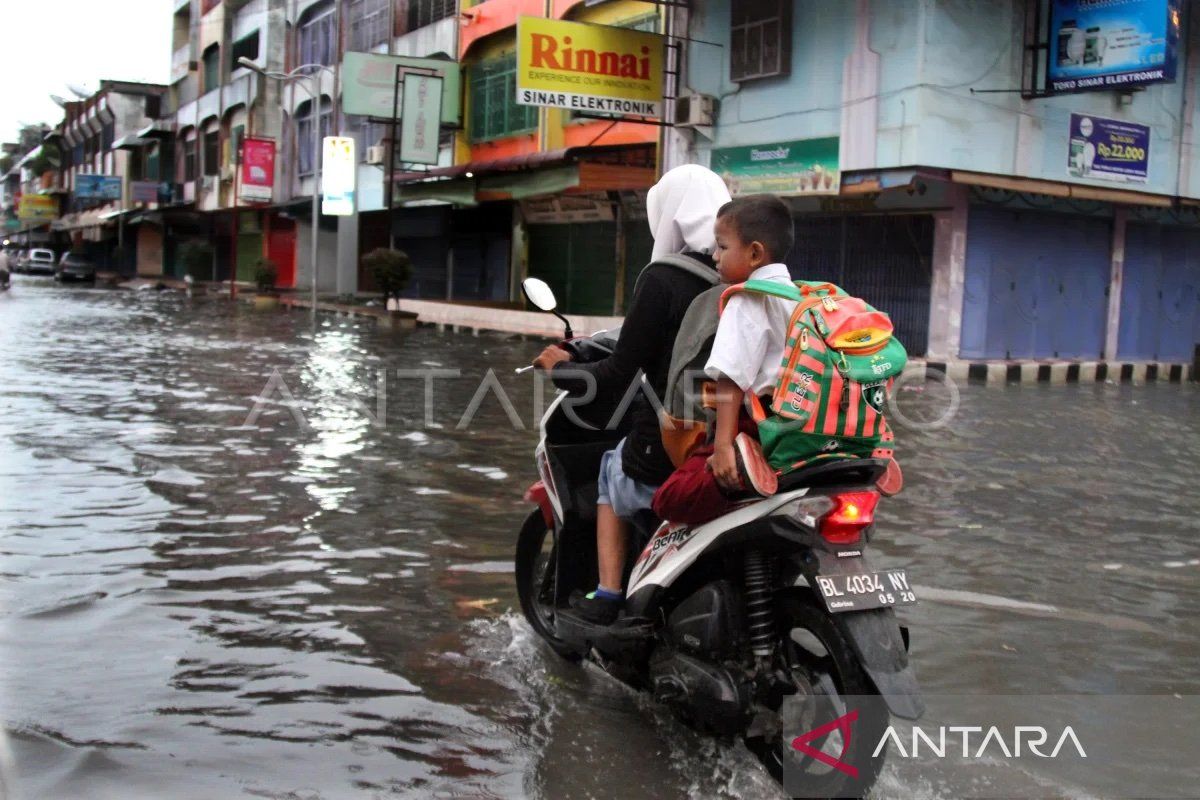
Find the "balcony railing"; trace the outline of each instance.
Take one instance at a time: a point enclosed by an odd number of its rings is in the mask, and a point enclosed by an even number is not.
[[[196,125],[198,121],[198,101],[191,101],[180,106],[176,114],[176,122],[179,129]]]
[[[200,120],[204,120],[210,117],[219,115],[220,111],[220,98],[221,92],[219,88],[215,88],[200,96],[198,103],[198,116]]]
[[[222,100],[222,114],[235,106],[243,104],[247,106],[251,105],[257,97],[258,75],[252,72],[248,72],[232,80],[225,85]]]
[[[170,78],[170,82],[174,83],[185,77],[189,71],[191,51],[190,44],[186,44],[173,52],[172,56]]]

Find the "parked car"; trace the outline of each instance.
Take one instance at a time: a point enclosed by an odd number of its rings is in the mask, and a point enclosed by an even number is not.
[[[52,250],[43,248],[31,248],[28,252],[28,256],[25,265],[25,271],[32,274],[55,274],[55,255]]]
[[[61,257],[55,275],[55,279],[63,282],[74,281],[94,281],[96,274],[96,264],[86,253],[65,252]]]

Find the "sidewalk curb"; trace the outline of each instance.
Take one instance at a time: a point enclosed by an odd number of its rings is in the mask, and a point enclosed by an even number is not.
[[[986,361],[982,362],[964,361],[942,362],[926,361],[925,366],[927,376],[936,373],[944,374],[954,382],[984,385],[1039,384],[1062,385],[1080,383],[1116,383],[1139,384],[1159,382],[1180,383],[1194,379],[1191,364],[1164,362],[1039,362]]]

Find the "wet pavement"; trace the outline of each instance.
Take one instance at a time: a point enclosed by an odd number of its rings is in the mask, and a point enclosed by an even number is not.
[[[696,735],[593,670],[563,664],[534,638],[518,613],[509,565],[533,467],[535,402],[531,377],[511,374],[543,344],[510,336],[379,330],[372,321],[272,312],[176,294],[59,287],[21,276],[0,300],[0,707],[4,787],[11,797],[393,797],[780,797],[743,748]],[[879,566],[907,565],[923,602],[902,614],[912,630],[912,657],[924,688],[932,694],[1199,694],[1200,500],[1193,473],[1200,460],[1200,393],[1194,385],[966,388],[949,429],[897,431],[908,489],[881,509],[875,547]],[[879,797],[943,797],[908,766],[888,765],[877,791]],[[481,377],[490,366],[521,429],[492,392],[460,428]],[[933,388],[901,397],[915,419],[945,398]],[[426,425],[426,375],[432,375],[432,425]]]

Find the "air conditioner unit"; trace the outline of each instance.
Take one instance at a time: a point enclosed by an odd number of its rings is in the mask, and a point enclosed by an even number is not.
[[[717,99],[713,96],[690,92],[676,98],[673,121],[676,126],[685,127],[710,127],[715,124],[717,109]]]
[[[216,190],[217,186],[217,176],[209,175],[204,175],[201,180],[201,189],[205,192],[211,192]]]
[[[366,154],[366,163],[373,165],[378,165],[386,163],[387,153],[387,147],[384,145],[378,145],[374,146],[368,146]]]
[[[221,169],[220,179],[224,181],[231,181],[235,179],[237,170],[235,165],[231,164],[226,164]]]

